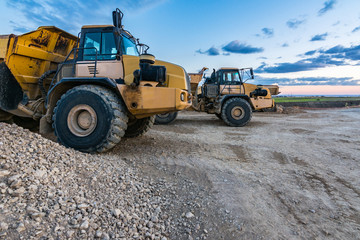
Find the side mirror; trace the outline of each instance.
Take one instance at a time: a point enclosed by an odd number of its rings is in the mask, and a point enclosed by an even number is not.
[[[115,9],[117,10],[113,11],[113,25],[117,28],[122,28],[122,23],[123,13],[119,10],[121,9],[117,8]]]

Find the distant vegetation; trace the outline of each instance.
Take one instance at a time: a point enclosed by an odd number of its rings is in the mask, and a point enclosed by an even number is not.
[[[360,99],[360,97],[284,97],[278,96],[280,97],[275,97],[274,99],[276,103],[289,102],[308,102],[325,101],[359,101]]]

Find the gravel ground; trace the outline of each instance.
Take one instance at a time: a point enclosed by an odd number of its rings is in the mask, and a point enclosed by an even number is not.
[[[112,238],[121,239],[167,239],[171,217],[162,212],[162,208],[166,206],[167,200],[160,195],[158,189],[165,187],[172,189],[167,183],[159,179],[155,182],[145,177],[139,177],[135,170],[128,167],[125,162],[126,158],[106,154],[98,155],[85,154],[64,147],[29,131],[16,126],[0,123],[0,237],[7,239],[27,239],[31,238],[40,239],[91,239],[95,238],[108,239]]]
[[[247,127],[237,128],[229,127],[212,115],[192,112],[181,113],[176,121],[169,125],[157,125],[143,137],[124,140],[109,153],[90,155],[67,149],[49,140],[14,125],[0,123],[0,235],[6,239],[30,238],[59,239],[242,239],[359,239],[360,225],[360,128],[360,108],[301,111],[284,111],[290,114],[256,113]]]

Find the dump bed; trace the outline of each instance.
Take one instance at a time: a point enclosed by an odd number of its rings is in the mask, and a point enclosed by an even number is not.
[[[190,78],[191,92],[194,96],[195,95],[196,90],[199,82],[201,81],[203,74],[204,73],[189,73]]]
[[[38,80],[41,75],[49,70],[56,70],[57,66],[60,62],[64,61],[66,57],[75,46],[77,41],[77,37],[53,26],[43,26],[34,31],[17,36],[12,34],[0,36],[0,62],[4,61],[23,91],[28,97],[30,99],[35,99],[40,93],[38,85]]]
[[[279,90],[279,86],[277,85],[263,85],[263,87],[268,88],[272,96],[278,95],[280,93]]]
[[[8,43],[9,35],[0,35],[0,63],[4,61],[6,55],[7,45]]]

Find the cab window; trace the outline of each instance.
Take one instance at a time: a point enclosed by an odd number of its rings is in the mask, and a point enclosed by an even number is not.
[[[230,84],[234,85],[241,84],[241,80],[238,72],[237,71],[233,71],[231,72],[224,72],[222,75],[221,85],[222,84]]]
[[[123,35],[122,47],[123,53],[124,55],[139,56],[138,50],[135,43],[128,38],[124,36]]]
[[[116,55],[117,51],[116,47],[115,40],[113,33],[111,32],[103,33],[99,32],[97,33],[86,33],[85,35],[84,46],[84,53],[83,60],[95,60],[96,58],[96,53],[97,55],[97,59],[100,60],[112,60],[116,59]]]

